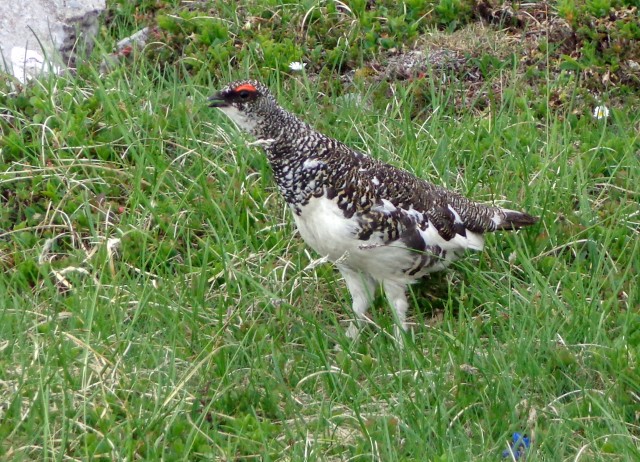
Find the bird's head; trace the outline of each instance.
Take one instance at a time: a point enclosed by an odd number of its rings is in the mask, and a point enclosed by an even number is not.
[[[209,98],[210,106],[221,110],[243,130],[258,137],[264,136],[265,129],[278,110],[278,106],[275,99],[266,86],[254,80],[244,80],[231,83]]]

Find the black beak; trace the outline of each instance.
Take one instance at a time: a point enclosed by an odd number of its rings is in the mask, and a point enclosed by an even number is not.
[[[217,108],[224,107],[228,106],[228,104],[225,100],[221,92],[218,92],[212,96],[208,98],[209,103],[210,101],[209,107]]]

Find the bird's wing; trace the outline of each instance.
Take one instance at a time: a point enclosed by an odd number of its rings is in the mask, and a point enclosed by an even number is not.
[[[401,243],[408,248],[420,252],[436,248],[444,250],[459,251],[467,249],[481,250],[483,246],[483,234],[468,230],[460,220],[458,215],[451,210],[437,205],[426,211],[422,211],[412,208],[395,207],[389,200],[382,199],[380,204],[374,206],[367,212],[359,215],[360,224],[358,239],[371,241],[377,244],[390,245]]]
[[[498,230],[512,230],[531,225],[537,222],[537,218],[525,213],[475,202],[456,192],[439,187],[404,170],[372,159],[373,166],[370,170],[369,176],[376,179],[375,191],[378,196],[378,200],[387,199],[395,206],[409,211],[414,210],[426,214],[444,238],[448,240],[457,234],[464,235],[465,230],[477,233],[491,232]]]
[[[354,151],[339,142],[334,147],[343,166],[340,189],[351,205],[343,210],[348,218],[356,214],[359,224],[358,239],[377,245],[391,245],[398,242],[418,251],[424,251],[427,247],[457,251],[467,249],[481,250],[484,242],[482,233],[503,229],[515,229],[535,223],[537,219],[527,214],[474,202],[459,194],[437,186],[404,170],[379,161],[359,152]]]

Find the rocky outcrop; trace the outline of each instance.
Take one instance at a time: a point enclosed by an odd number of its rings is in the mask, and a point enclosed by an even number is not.
[[[105,0],[20,0],[20,1],[0,1],[0,69],[10,73],[23,83],[33,77],[43,72],[58,72],[66,68],[74,68],[77,60],[89,54],[99,27],[98,18],[105,8]]]

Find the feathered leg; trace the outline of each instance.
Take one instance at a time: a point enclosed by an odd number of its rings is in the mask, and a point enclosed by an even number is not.
[[[367,275],[351,269],[341,265],[337,267],[342,274],[352,298],[352,307],[355,317],[355,323],[351,322],[347,330],[346,335],[353,339],[357,338],[359,332],[359,328],[364,320],[366,319],[365,314],[375,295],[375,289],[376,285],[374,279]]]
[[[399,327],[406,331],[408,327],[406,323],[406,316],[408,305],[406,294],[406,284],[385,280],[383,283],[383,289],[388,300],[394,310],[397,324],[394,330],[397,339],[401,341]]]

